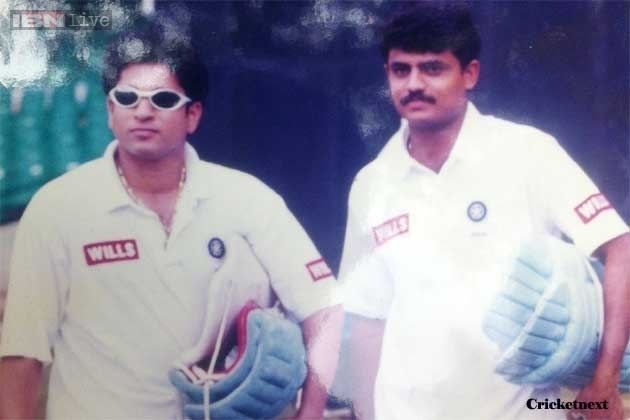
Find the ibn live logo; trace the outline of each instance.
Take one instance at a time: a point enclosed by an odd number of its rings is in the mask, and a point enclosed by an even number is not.
[[[58,30],[62,29],[77,30],[110,30],[112,27],[111,11],[89,11],[77,12],[61,10],[10,10],[10,28],[13,30]]]

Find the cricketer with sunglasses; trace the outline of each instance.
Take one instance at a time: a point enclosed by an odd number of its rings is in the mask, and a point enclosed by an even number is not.
[[[163,21],[145,19],[141,25],[122,35],[107,49],[102,81],[107,95],[108,123],[115,137],[101,158],[87,163],[44,186],[32,199],[21,220],[16,237],[0,351],[0,418],[34,418],[43,379],[43,365],[52,364],[46,418],[69,419],[115,418],[172,419],[181,417],[180,395],[167,377],[174,361],[197,341],[208,305],[221,304],[225,296],[207,297],[208,286],[225,253],[225,239],[232,234],[243,237],[269,276],[273,290],[286,310],[300,322],[306,349],[307,374],[297,418],[322,418],[327,388],[336,368],[342,313],[335,291],[335,280],[314,245],[278,195],[260,181],[244,173],[201,160],[186,140],[199,124],[208,87],[207,70],[189,42],[165,29]]]

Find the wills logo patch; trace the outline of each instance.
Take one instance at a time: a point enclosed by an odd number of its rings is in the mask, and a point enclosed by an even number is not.
[[[603,194],[599,193],[591,196],[575,207],[575,211],[585,225],[596,217],[602,212],[612,208],[611,204]]]
[[[109,263],[121,261],[139,259],[139,254],[137,244],[134,239],[127,239],[121,240],[103,242],[88,244],[83,247],[86,263],[90,266],[105,263]]]
[[[402,214],[391,219],[373,228],[373,233],[376,244],[378,246],[397,236],[407,233],[409,230],[409,214]]]
[[[323,258],[321,258],[310,262],[305,265],[313,281],[317,281],[334,275]]]

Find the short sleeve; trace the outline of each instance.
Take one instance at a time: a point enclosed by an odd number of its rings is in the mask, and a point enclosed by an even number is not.
[[[0,356],[21,356],[36,359],[48,364],[52,359],[52,348],[59,333],[60,322],[63,316],[68,287],[67,268],[67,260],[62,240],[56,233],[55,223],[51,219],[51,215],[46,213],[47,207],[40,196],[36,195],[30,203],[18,225],[11,260],[9,283],[0,348]]]
[[[539,159],[535,159],[537,167],[531,172],[535,174],[536,184],[534,190],[538,200],[545,208],[550,223],[557,227],[574,241],[577,246],[587,255],[591,255],[602,244],[628,231],[628,227],[611,204],[589,177],[579,166],[561,147],[552,137],[541,143]]]
[[[355,180],[349,199],[347,223],[339,275],[345,311],[370,318],[381,319],[387,318],[393,295],[393,284],[385,264],[376,253],[365,216],[367,208],[359,203],[362,193]]]
[[[256,212],[249,212],[256,218],[249,221],[250,228],[244,234],[269,275],[273,289],[283,306],[300,321],[320,310],[341,303],[337,282],[331,270],[301,225],[287,207],[281,197],[265,186],[256,193]]]

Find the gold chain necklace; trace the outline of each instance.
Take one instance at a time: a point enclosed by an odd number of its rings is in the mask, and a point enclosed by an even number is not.
[[[184,165],[181,172],[175,204],[172,214],[170,218],[163,216],[156,212],[165,232],[167,237],[170,236],[172,225],[177,209],[177,203],[185,182],[187,173],[186,170],[186,166]],[[121,182],[127,193],[135,203],[145,208],[150,209],[134,192],[130,185],[128,183],[120,165],[116,162],[116,168]]]

